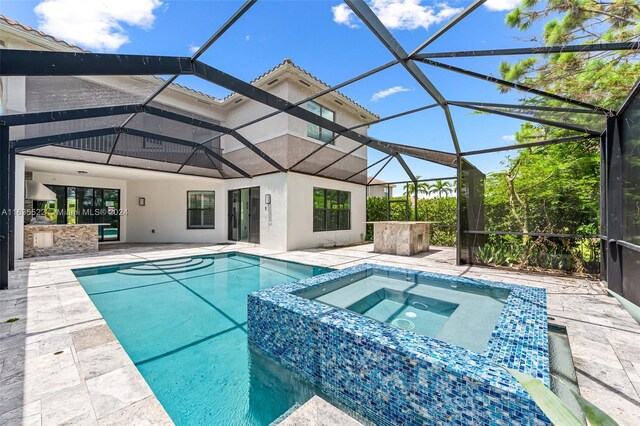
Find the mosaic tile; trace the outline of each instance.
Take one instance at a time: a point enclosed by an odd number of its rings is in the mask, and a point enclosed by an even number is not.
[[[544,289],[368,264],[354,266],[250,294],[248,306],[248,330],[250,343],[280,363],[302,375],[329,395],[376,424],[386,425],[405,424],[506,424],[549,425],[549,421],[515,380],[502,367],[513,368],[536,377],[549,387],[549,374],[546,296]],[[300,297],[292,293],[367,270],[399,276],[413,276],[483,288],[509,289],[509,295],[484,352],[475,353],[439,340],[405,331],[354,313]]]

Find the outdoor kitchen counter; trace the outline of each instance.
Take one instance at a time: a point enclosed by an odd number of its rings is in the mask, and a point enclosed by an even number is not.
[[[67,254],[98,252],[98,228],[101,224],[29,224],[24,226],[24,258]]]
[[[437,222],[407,221],[378,221],[374,222],[365,222],[365,223],[374,225],[374,252],[378,253],[409,256],[429,250],[430,232],[430,225]]]

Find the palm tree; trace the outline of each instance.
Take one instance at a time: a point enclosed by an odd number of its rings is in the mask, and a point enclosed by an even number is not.
[[[428,183],[424,182],[418,182],[417,187],[418,195],[422,194],[426,195],[430,194],[431,187]],[[416,191],[416,187],[415,183],[407,183],[403,186],[404,194],[405,196],[410,195],[408,196],[413,196]],[[419,181],[422,177],[416,174],[416,180]]]
[[[444,181],[440,179],[436,180],[432,188],[433,188],[433,193],[436,194],[441,197],[450,195],[453,191],[452,187],[451,182],[445,181]]]

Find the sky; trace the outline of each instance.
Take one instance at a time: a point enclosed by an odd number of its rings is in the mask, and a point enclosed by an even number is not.
[[[250,81],[288,58],[328,84],[334,85],[390,61],[394,58],[343,2],[326,0],[304,0],[290,1],[260,0],[199,59],[246,81]],[[219,28],[242,4],[236,1],[149,0],[2,0],[1,14],[95,52],[189,56]],[[516,4],[517,0],[489,0],[485,4],[425,50],[429,52],[532,46],[540,44],[529,40],[542,31],[534,26],[527,34],[506,27],[504,17]],[[407,51],[411,51],[472,2],[459,0],[370,0],[372,9]],[[389,69],[342,89],[343,93],[382,117],[433,103],[432,99],[399,64]],[[376,125],[369,130],[370,135],[383,140],[451,152],[453,146],[442,108],[433,109]],[[473,114],[468,110],[452,107],[452,113],[462,151],[509,145],[522,122],[504,117]],[[515,103],[524,96],[518,92],[502,95],[489,83],[421,64],[422,70],[448,100]],[[503,59],[513,61],[520,58],[487,57],[483,58],[459,58],[441,61],[499,77],[498,66]],[[414,173],[425,178],[455,176],[455,170],[414,159],[406,158]],[[182,76],[177,82],[217,97],[228,95],[226,90],[194,77]],[[485,173],[498,169],[505,153],[470,157],[471,161]],[[392,161],[378,177],[387,181],[406,181],[407,177],[397,162]],[[369,149],[369,164],[385,155]],[[378,167],[369,170],[372,176]]]

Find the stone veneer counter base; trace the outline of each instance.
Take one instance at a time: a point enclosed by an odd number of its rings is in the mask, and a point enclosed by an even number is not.
[[[411,256],[423,252],[428,251],[430,246],[430,224],[436,222],[400,221],[376,221],[365,223],[374,225],[374,252],[379,253],[406,256]]]
[[[549,375],[546,294],[544,289],[429,273],[377,265],[364,264],[250,294],[248,308],[248,334],[250,343],[282,364],[298,373],[345,406],[378,425],[415,424],[505,424],[550,425],[549,421],[514,378],[501,367],[513,368],[536,377],[549,387]],[[485,351],[480,354],[434,339],[402,330],[357,314],[297,296],[296,292],[333,281],[368,269],[391,272],[483,288],[495,287],[509,290],[509,295]]]
[[[24,230],[24,258],[69,254],[97,252],[99,244],[98,239],[98,226],[101,224],[59,224],[55,225],[25,225]],[[52,238],[52,245],[48,247],[36,247],[34,239],[36,234],[51,234]]]

